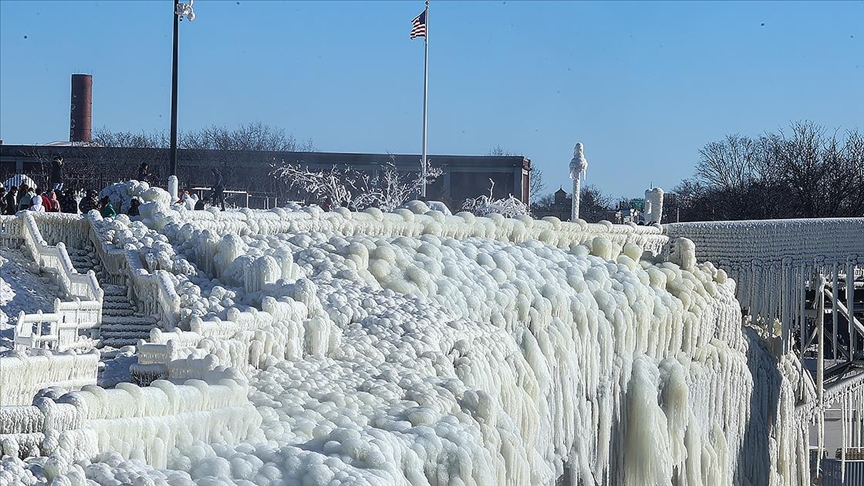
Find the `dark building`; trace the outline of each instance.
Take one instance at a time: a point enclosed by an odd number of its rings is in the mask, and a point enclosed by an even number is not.
[[[180,149],[177,174],[182,187],[209,187],[211,183],[210,169],[217,166],[224,175],[226,189],[247,192],[255,196],[302,200],[305,196],[285,182],[270,175],[275,165],[283,163],[296,164],[313,170],[325,170],[334,167],[348,167],[373,174],[390,160],[400,173],[420,173],[420,155],[307,152],[235,151]],[[0,145],[0,176],[2,181],[15,174],[26,174],[40,184],[47,184],[51,159],[56,155],[63,155],[65,166],[64,175],[68,185],[81,188],[100,188],[116,182],[135,178],[141,162],[147,162],[157,185],[167,188],[169,149],[100,147],[85,143],[72,142],[67,145],[38,146],[34,145]],[[427,188],[427,200],[442,200],[457,211],[465,199],[487,194],[494,180],[493,198],[505,198],[512,195],[527,203],[531,161],[523,156],[475,156],[429,155],[429,166],[441,168],[444,173]]]

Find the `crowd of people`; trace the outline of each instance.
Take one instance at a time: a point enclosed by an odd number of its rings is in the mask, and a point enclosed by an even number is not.
[[[76,214],[85,214],[94,209],[100,212],[103,217],[115,217],[117,213],[107,197],[99,198],[96,190],[82,191],[77,191],[70,187],[64,187],[63,174],[63,157],[57,156],[52,159],[49,181],[49,187],[43,188],[33,184],[27,177],[18,185],[12,185],[8,188],[0,184],[0,215],[14,215],[21,211],[27,210],[37,212],[58,212]],[[134,205],[135,212],[137,215],[137,205]]]
[[[37,212],[58,212],[76,214],[85,214],[90,211],[96,209],[105,217],[112,217],[117,215],[116,211],[111,204],[108,197],[98,198],[98,193],[94,190],[87,191],[86,193],[68,188],[61,191],[53,189],[44,190],[39,187],[30,187],[28,183],[23,183],[18,186],[12,186],[7,190],[4,186],[0,186],[0,214],[7,215],[14,215],[21,211],[27,210]]]
[[[115,217],[118,213],[106,195],[100,199],[96,190],[76,190],[70,187],[65,187],[63,175],[63,160],[61,156],[55,156],[52,160],[48,187],[43,188],[35,185],[29,178],[21,176],[20,184],[7,187],[0,185],[0,215],[13,215],[25,210],[40,212],[57,212],[77,214],[85,214],[95,209],[104,217]],[[208,203],[225,211],[224,181],[220,170],[212,168],[213,182],[211,192],[200,198],[187,188],[182,191],[176,204],[181,204],[190,210],[204,210]],[[152,175],[148,165],[145,161],[139,166],[137,180],[153,184]],[[133,199],[125,213],[131,217],[139,216],[141,202],[137,197]]]

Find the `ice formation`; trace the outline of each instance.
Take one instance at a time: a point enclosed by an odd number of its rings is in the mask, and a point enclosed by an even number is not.
[[[784,484],[802,484],[808,476],[806,424],[796,412],[796,400],[812,396],[793,357],[776,362],[763,337],[743,324],[733,280],[710,263],[697,263],[693,245],[682,239],[667,260],[660,254],[666,239],[658,228],[492,216],[446,215],[417,202],[393,213],[304,210],[189,211],[173,206],[157,189],[137,192],[144,201],[140,219],[90,217],[106,267],[131,274],[135,293],[155,307],[174,301],[175,307],[139,349],[142,371],[179,381],[200,376],[184,386],[210,391],[229,380],[234,401],[216,406],[239,407],[233,419],[217,411],[200,415],[164,380],[142,388],[123,385],[112,391],[93,387],[58,398],[88,412],[76,436],[67,433],[51,457],[22,460],[13,454],[0,462],[0,479],[19,478],[27,485],[51,481],[72,485],[86,478],[101,484],[181,484],[223,482],[238,484],[552,484],[565,473],[573,484]],[[132,185],[109,190],[124,202]],[[98,445],[74,456],[74,443]]]
[[[3,389],[0,402],[3,406],[14,405],[28,405],[41,388],[55,386],[67,389],[76,389],[86,385],[96,385],[97,368],[99,361],[99,352],[78,353],[59,353],[52,354],[46,352],[40,355],[27,355],[22,353],[5,356],[0,361],[0,385]]]
[[[663,208],[663,199],[664,191],[660,188],[653,188],[645,191],[645,206],[644,210],[645,214],[645,224],[661,223]]]

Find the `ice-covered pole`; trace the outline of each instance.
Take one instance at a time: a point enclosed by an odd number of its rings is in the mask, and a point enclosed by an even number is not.
[[[581,190],[581,178],[585,177],[588,165],[587,160],[584,156],[583,151],[583,145],[580,141],[574,148],[574,155],[570,162],[569,167],[570,178],[573,180],[573,191],[572,196],[571,221],[576,221],[579,217],[579,206]]]

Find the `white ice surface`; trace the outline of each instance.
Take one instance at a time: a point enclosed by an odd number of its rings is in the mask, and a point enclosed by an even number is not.
[[[31,258],[23,254],[20,250],[0,247],[0,352],[12,350],[13,346],[14,328],[17,322],[20,311],[34,313],[39,310],[52,313],[54,301],[61,292],[59,288],[49,276],[39,274],[38,267]]]
[[[120,217],[108,224],[114,242],[137,250],[151,271],[168,270],[182,302],[197,315],[227,317],[229,309],[262,306],[265,296],[302,303],[308,311],[252,323],[230,341],[250,344],[249,397],[263,420],[260,436],[234,447],[181,441],[167,453],[167,469],[159,471],[108,452],[86,461],[39,469],[39,461],[5,460],[0,467],[0,479],[15,474],[45,481],[44,469],[61,484],[73,484],[85,477],[100,484],[219,484],[551,484],[568,468],[575,484],[799,484],[806,475],[806,428],[795,417],[797,363],[784,358],[779,370],[758,334],[743,328],[733,282],[710,264],[640,261],[643,249],[631,244],[622,247],[599,235],[585,244],[560,248],[532,239],[513,243],[485,237],[375,236],[315,230],[278,234],[258,234],[265,222],[240,211],[247,223],[232,223],[233,213],[201,212],[200,219],[244,229],[216,234],[184,215],[188,227],[175,226],[176,214],[161,203],[148,210],[141,210],[149,229]],[[396,229],[419,218],[432,231],[448,222],[442,216],[374,215],[383,224]],[[486,234],[512,234],[513,220],[484,220]],[[206,340],[213,354],[224,359],[228,350],[214,340]],[[158,441],[156,430],[140,440]],[[153,234],[164,227],[170,238]]]

